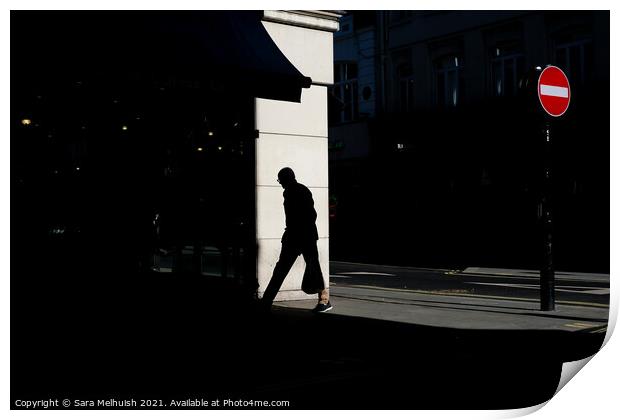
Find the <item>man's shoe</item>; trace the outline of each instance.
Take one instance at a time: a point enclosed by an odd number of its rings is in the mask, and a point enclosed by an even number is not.
[[[324,304],[320,303],[316,305],[316,306],[312,311],[312,312],[317,313],[324,313],[329,311],[334,308],[333,307],[329,301],[328,303]]]

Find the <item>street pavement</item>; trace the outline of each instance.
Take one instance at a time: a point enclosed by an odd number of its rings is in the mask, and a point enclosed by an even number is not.
[[[334,309],[326,314],[312,314],[316,296],[304,301],[277,302],[270,314],[264,313],[228,279],[165,276],[159,273],[133,279],[90,278],[91,282],[37,283],[36,288],[24,282],[11,291],[23,299],[11,315],[21,328],[12,328],[11,399],[91,398],[193,398],[289,401],[291,409],[489,409],[520,408],[542,403],[554,395],[564,362],[586,358],[599,350],[605,335],[608,313],[608,281],[596,276],[566,276],[559,284],[557,311],[539,311],[536,290],[521,285],[534,285],[537,280],[521,273],[458,271],[362,265],[336,262],[331,264],[330,287]]]
[[[509,298],[526,301],[538,301],[540,283],[538,271],[524,270],[473,267],[464,270],[415,268],[374,265],[340,262],[332,262],[330,266],[330,284],[338,286],[370,286],[459,295],[467,295]],[[561,304],[600,307],[608,307],[610,290],[608,274],[576,273],[557,272],[555,277],[556,301]]]
[[[540,311],[539,282],[534,272],[517,270],[473,268],[460,271],[385,266],[338,262],[331,262],[330,289],[332,303],[336,309],[329,313],[429,326],[465,329],[554,330],[605,333],[609,312],[609,275],[578,273],[560,273],[556,278],[556,309],[552,311]],[[280,307],[310,309],[315,302],[301,301],[279,302]]]
[[[598,351],[606,334],[609,311],[609,275],[582,273],[558,273],[556,280],[556,311],[541,311],[538,293],[538,279],[535,272],[524,270],[473,268],[460,271],[332,262],[330,266],[330,292],[333,311],[313,317],[331,346],[323,352],[327,371],[333,374],[310,376],[328,393],[330,389],[341,396],[339,401],[329,400],[332,405],[355,406],[355,396],[366,395],[372,399],[364,405],[394,408],[516,408],[546,401],[554,394],[563,362],[582,359]],[[275,318],[287,325],[303,325],[299,320],[305,316],[312,320],[309,310],[315,305],[315,300],[278,302],[274,310]],[[290,381],[280,378],[278,390],[311,387],[311,381],[302,374]],[[346,367],[350,378],[338,377],[337,371]],[[357,368],[353,361],[359,357]]]

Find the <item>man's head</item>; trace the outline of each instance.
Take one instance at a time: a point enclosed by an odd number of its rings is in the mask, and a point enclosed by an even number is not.
[[[284,188],[286,188],[290,185],[296,182],[295,175],[292,169],[288,167],[285,167],[280,170],[278,174],[278,181],[281,185]]]

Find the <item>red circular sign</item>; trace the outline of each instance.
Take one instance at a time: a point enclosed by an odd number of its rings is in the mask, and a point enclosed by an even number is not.
[[[543,108],[549,115],[556,117],[563,115],[569,107],[571,93],[569,82],[565,74],[560,68],[553,66],[548,66],[540,74],[538,82],[538,97]]]

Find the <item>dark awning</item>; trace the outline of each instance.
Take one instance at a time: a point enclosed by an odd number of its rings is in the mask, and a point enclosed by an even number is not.
[[[213,84],[236,93],[240,92],[263,98],[299,102],[302,88],[310,87],[311,80],[300,73],[277,47],[261,23],[261,13],[257,11],[43,11],[31,12],[11,12],[11,68],[13,77],[21,79],[44,78],[77,78],[95,76],[112,79],[133,79],[150,80],[175,79]]]

